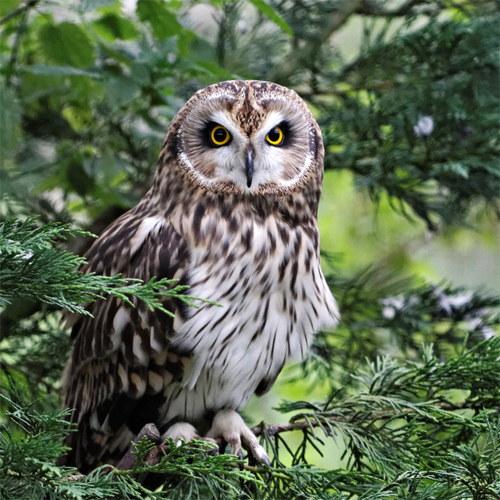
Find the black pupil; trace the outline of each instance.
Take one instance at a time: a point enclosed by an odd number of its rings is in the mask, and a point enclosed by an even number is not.
[[[280,133],[279,129],[275,127],[269,132],[268,136],[270,141],[273,142],[277,142],[280,138]]]
[[[219,142],[223,142],[226,139],[227,133],[224,129],[220,128],[214,131],[214,137],[215,141]]]

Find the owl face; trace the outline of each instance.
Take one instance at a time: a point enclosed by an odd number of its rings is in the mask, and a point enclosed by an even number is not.
[[[186,104],[172,124],[174,134],[169,134],[181,166],[200,187],[212,191],[253,194],[260,194],[296,191],[309,171],[322,166],[318,164],[318,155],[322,158],[323,148],[319,128],[307,107],[295,92],[275,84],[257,81],[231,81],[213,85],[200,91]]]

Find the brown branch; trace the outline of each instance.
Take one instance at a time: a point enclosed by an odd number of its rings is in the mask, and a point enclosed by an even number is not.
[[[314,58],[321,46],[328,42],[332,35],[346,23],[352,15],[393,18],[406,16],[418,5],[428,6],[428,0],[407,0],[401,4],[394,8],[388,8],[387,3],[379,0],[346,0],[340,3],[337,10],[327,21],[323,28],[318,32],[316,37],[309,43],[298,50],[294,47],[293,53],[280,64],[275,67],[271,72],[269,76],[270,80],[286,84],[288,79],[300,68],[307,67]]]
[[[349,18],[356,10],[362,6],[364,0],[347,0],[340,5],[336,13],[329,18],[326,24],[311,43],[296,51],[292,57],[286,59],[273,70],[270,75],[270,80],[280,82],[286,83],[287,79],[292,75],[307,62],[311,61],[320,48]]]
[[[5,23],[23,13],[33,7],[38,3],[41,1],[39,0],[29,0],[29,1],[20,5],[20,6],[4,16],[4,17],[0,19],[0,25],[4,24]]]
[[[332,422],[351,421],[352,418],[344,416],[332,416],[321,419],[305,419],[300,421],[256,426],[250,429],[256,437],[261,436],[265,431],[267,435],[271,436],[285,432],[307,429],[311,427],[323,427],[325,422]],[[144,457],[144,463],[151,466],[158,464],[169,448],[167,444],[160,444],[160,434],[155,424],[146,424],[132,443],[137,444],[144,436],[157,445]],[[153,489],[162,485],[168,474],[150,474],[145,471],[137,475],[137,481],[149,489]],[[135,446],[132,444],[117,466],[110,466],[108,471],[127,471],[134,467],[137,457],[135,453]],[[370,413],[371,420],[389,419],[400,416],[396,410],[385,410],[383,411],[375,411]],[[436,405],[442,411],[452,411],[469,409],[465,401],[457,404],[443,402]],[[67,477],[62,478],[60,482],[71,482],[80,481],[87,476],[80,474],[74,474]],[[404,408],[401,413],[410,415],[416,412],[410,408]],[[246,465],[245,470],[257,471],[258,467]],[[216,443],[220,445],[224,444],[221,439],[215,439]]]
[[[298,430],[304,430],[313,427],[319,427],[324,425],[323,422],[335,422],[350,421],[351,419],[345,416],[330,416],[323,419],[316,419],[312,418],[299,421],[265,425],[259,425],[250,429],[256,437],[262,436],[264,429],[267,435],[272,436],[284,432],[288,432]],[[386,410],[384,411],[375,411],[370,414],[371,420],[375,420],[393,418],[398,414],[393,410]],[[468,408],[465,402],[458,404],[452,404],[447,402],[436,405],[443,411],[454,411]],[[409,414],[416,413],[413,409],[407,408],[402,410],[402,413]]]
[[[399,5],[394,8],[387,7],[388,2],[382,2],[379,0],[366,0],[362,2],[361,7],[357,9],[355,13],[359,15],[362,15],[378,17],[402,17],[410,13],[414,7],[420,4],[428,5],[428,0],[408,0]]]

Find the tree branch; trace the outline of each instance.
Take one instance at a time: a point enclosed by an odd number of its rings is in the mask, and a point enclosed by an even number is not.
[[[300,421],[256,426],[250,429],[257,437],[261,436],[264,432],[270,436],[297,430],[303,430],[313,427],[324,427],[327,421],[333,422],[352,421],[354,417],[337,415],[319,419],[313,418]],[[155,444],[146,455],[143,460],[144,464],[151,466],[158,464],[169,451],[169,444],[160,444],[160,433],[154,424],[146,424],[141,430],[134,442],[136,445],[145,436]],[[169,474],[156,472],[152,474],[143,468],[134,478],[144,487],[153,490],[165,482]],[[410,417],[417,412],[411,408],[405,408],[400,411],[390,409],[374,411],[368,413],[369,420],[385,420],[402,417],[403,413]],[[117,474],[129,471],[134,468],[137,458],[135,446],[132,444],[118,465],[109,467],[110,472],[114,470]],[[437,409],[444,411],[454,411],[474,408],[466,400],[456,404],[446,401],[434,404]],[[266,472],[278,477],[282,472],[278,469],[270,467],[244,465],[243,469],[254,472]],[[61,479],[62,482],[80,482],[87,476],[78,473]],[[227,444],[220,440],[216,440],[219,446]],[[234,463],[235,468],[242,465]],[[282,479],[289,479],[287,475]]]
[[[270,74],[270,81],[286,82],[290,76],[294,74],[299,68],[303,67],[305,63],[310,62],[319,49],[330,37],[330,36],[342,26],[356,10],[362,6],[364,0],[347,0],[340,5],[337,12],[330,17],[325,25],[320,31],[314,41],[295,52],[295,56],[291,58],[287,58],[284,62],[276,67]]]
[[[4,17],[0,19],[0,25],[2,25],[15,17],[16,17],[21,14],[33,7],[38,3],[41,1],[39,0],[30,0],[27,2],[22,4],[17,8],[4,16]]]
[[[429,2],[425,0],[407,0],[395,8],[388,8],[386,3],[391,3],[378,0],[365,0],[360,7],[356,9],[355,14],[379,17],[401,17],[409,14],[416,5],[423,4],[428,5]]]
[[[393,18],[391,17],[402,17],[410,13],[414,7],[421,4],[428,5],[428,1],[424,0],[407,0],[393,9],[387,7],[386,2],[378,0],[346,0],[339,4],[337,11],[329,18],[324,26],[318,33],[313,41],[299,49],[295,51],[293,57],[288,58],[278,65],[270,73],[269,80],[286,84],[289,78],[298,70],[309,65],[322,45],[326,43],[334,33],[342,27],[349,19],[353,15]]]
[[[311,427],[318,427],[323,426],[323,422],[337,422],[350,421],[350,417],[340,416],[330,416],[323,419],[310,419],[294,422],[290,422],[255,426],[250,429],[256,437],[261,436],[264,432],[268,435],[272,436],[280,433],[298,430],[304,430]],[[454,404],[448,402],[444,402],[436,405],[440,410],[447,411],[453,411],[466,409],[470,409],[465,402]],[[386,411],[375,411],[371,413],[371,420],[377,420],[387,418],[392,418],[399,413],[394,410],[388,410]],[[409,409],[403,409],[403,413],[412,414],[415,410]]]

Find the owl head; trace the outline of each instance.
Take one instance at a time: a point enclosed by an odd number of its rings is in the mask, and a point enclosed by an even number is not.
[[[170,161],[160,161],[159,174],[165,168],[180,169],[182,174],[198,187],[211,192],[222,192],[246,195],[273,194],[292,194],[309,181],[321,183],[323,168],[323,145],[319,127],[303,100],[293,91],[273,83],[260,81],[228,81],[215,84],[197,92],[178,113],[172,122],[165,140],[162,156],[167,155]]]

